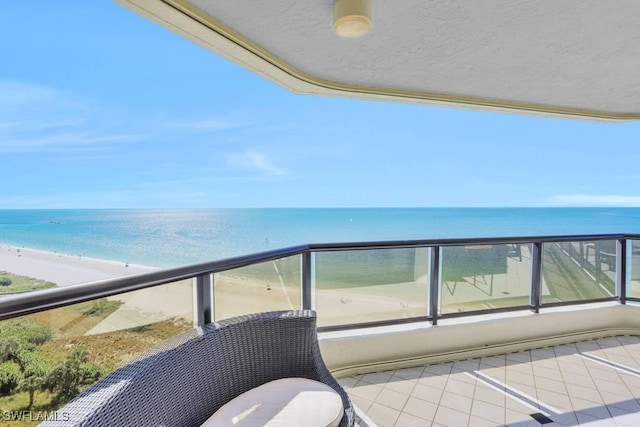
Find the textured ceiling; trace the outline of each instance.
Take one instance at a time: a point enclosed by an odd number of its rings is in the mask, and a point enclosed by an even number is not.
[[[214,50],[297,91],[336,94],[343,90],[349,96],[404,98],[415,101],[428,101],[606,118],[640,118],[640,0],[480,0],[371,0],[373,24],[371,31],[361,38],[343,39],[333,31],[332,0],[121,0],[153,18]],[[206,30],[216,34],[208,38]]]

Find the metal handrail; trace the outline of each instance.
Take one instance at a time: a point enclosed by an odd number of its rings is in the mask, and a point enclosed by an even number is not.
[[[143,273],[61,287],[38,290],[25,294],[4,296],[0,297],[0,320],[6,319],[101,298],[157,286],[203,275],[215,273],[300,254],[309,250],[307,244],[224,259],[211,262],[207,262]]]
[[[592,241],[599,240],[613,240],[640,239],[640,234],[596,234],[592,235],[505,237],[406,240],[363,242],[306,244],[208,262],[96,281],[63,287],[46,289],[17,295],[0,296],[0,320],[6,319],[128,292],[153,287],[186,279],[190,279],[287,257],[320,252],[402,248],[439,247],[467,245],[512,244]],[[308,302],[311,289],[309,262],[303,260],[303,293]],[[616,295],[617,298],[624,302],[624,295]],[[626,258],[618,261],[626,266]],[[434,324],[437,316],[432,316]]]
[[[532,243],[586,241],[640,238],[640,235],[630,234],[595,234],[591,235],[534,236],[524,237],[495,237],[440,239],[407,240],[336,243],[308,244],[309,249],[314,252],[381,249],[390,248],[442,247],[448,246],[502,244]]]

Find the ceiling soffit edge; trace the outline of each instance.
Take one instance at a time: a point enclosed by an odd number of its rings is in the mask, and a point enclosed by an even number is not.
[[[296,93],[319,95],[326,95],[375,100],[424,104],[492,111],[605,121],[640,120],[640,113],[619,113],[604,111],[559,107],[547,105],[433,93],[390,89],[353,85],[321,79],[297,69],[189,3],[187,0],[115,0],[120,4],[195,42],[203,47],[264,77]]]

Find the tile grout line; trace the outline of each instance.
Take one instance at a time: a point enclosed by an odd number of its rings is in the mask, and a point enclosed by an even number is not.
[[[415,382],[409,394],[407,399],[402,406],[402,407],[399,411],[400,413],[398,417],[394,423],[394,426],[397,426],[399,418],[405,413],[404,409],[405,409],[408,402],[411,398],[420,378],[421,378],[425,371],[425,367],[429,365],[424,365],[420,374],[419,378],[415,380]],[[399,377],[395,377],[405,381],[411,381],[413,380],[409,380]],[[394,379],[394,377],[393,373],[389,380],[386,384],[388,384],[393,377]],[[398,371],[396,370],[395,369],[394,373]]]
[[[507,362],[506,355],[505,353],[503,363],[501,367],[492,367],[493,370],[499,368],[503,370],[503,376],[506,382],[507,368]],[[503,412],[503,418],[506,425],[507,415],[506,394],[502,393],[503,398],[503,402],[502,406]],[[472,406],[473,411],[473,403],[475,403],[475,396],[478,389],[478,382],[476,379],[476,385],[474,389],[474,392]],[[480,360],[478,371],[482,371],[482,357]],[[473,427],[471,424],[471,413],[470,416],[468,427]],[[482,417],[478,418],[486,419]],[[488,401],[484,403],[489,403]]]
[[[446,389],[446,386],[449,381],[450,376],[453,370],[453,367],[455,362],[447,362],[447,364],[451,366],[450,367],[449,372],[445,375],[447,375],[447,379],[444,384],[439,398],[438,400],[437,407],[430,425],[432,426],[435,422],[435,419],[438,412],[440,408],[440,405]]]
[[[574,356],[579,357],[615,370],[619,372],[625,373],[632,376],[640,378],[640,371],[629,367],[625,365],[610,361],[601,357],[586,353],[579,353]],[[629,387],[620,375],[618,373],[618,377],[625,386],[631,395],[634,396],[635,394]],[[596,384],[596,389],[600,395],[601,399],[605,401],[604,397],[603,397],[597,384],[592,377],[592,381]],[[609,407],[608,406],[605,402],[605,406]]]
[[[538,384],[535,367],[537,362],[551,358],[554,362],[552,367],[546,362],[540,366],[550,371],[543,370],[540,380],[545,379],[553,380],[562,382],[563,389],[560,393],[570,397],[569,385],[595,390],[599,393],[604,406],[609,413],[609,419],[615,420],[617,411],[612,412],[606,403],[607,399],[601,394],[609,389],[607,385],[603,391],[596,385],[601,381],[616,383],[607,378],[606,370],[610,371],[629,392],[632,396],[636,396],[632,389],[635,382],[627,383],[632,377],[640,378],[640,368],[633,367],[634,363],[628,364],[608,360],[607,351],[613,348],[616,342],[621,349],[610,354],[615,361],[617,355],[627,357],[635,360],[634,354],[638,353],[634,347],[640,347],[640,339],[636,342],[632,340],[621,340],[616,337],[616,341],[609,341],[601,342],[596,339],[562,344],[568,346],[557,352],[556,346],[544,347],[551,350],[552,356],[544,357],[546,353],[533,355],[532,350],[524,350],[518,359],[528,359],[528,361],[522,360],[509,360],[509,353],[492,357],[500,356],[501,360],[492,361],[490,365],[483,366],[482,358],[478,358],[478,366],[475,371],[473,366],[461,367],[454,370],[454,361],[450,362],[423,365],[419,375],[416,379],[397,377],[393,373],[387,378],[383,377],[383,382],[372,384],[365,381],[360,377],[354,386],[377,385],[380,389],[370,404],[377,403],[381,405],[398,411],[400,413],[391,426],[400,427],[399,420],[406,409],[410,399],[423,400],[414,395],[420,380],[426,375],[447,377],[440,387],[425,385],[425,387],[439,389],[440,393],[436,403],[431,398],[428,402],[436,406],[431,425],[437,425],[435,420],[442,403],[448,385],[452,385],[452,380],[466,382],[458,378],[452,378],[453,373],[460,373],[472,379],[474,387],[471,394],[471,408],[467,411],[456,409],[452,410],[468,416],[467,427],[472,427],[472,413],[476,397],[480,396],[480,390],[488,387],[503,396],[502,403],[504,419],[508,420],[507,397],[529,409],[546,416],[563,415],[564,411],[560,411],[553,406],[540,401],[537,397],[539,393]],[[508,380],[509,366],[510,362],[529,366],[531,373],[522,375],[532,375],[534,392],[533,396],[520,390],[517,385],[509,385]],[[391,390],[406,396],[406,401],[397,409],[376,401],[384,390]],[[568,362],[572,365],[576,364],[564,358],[568,356],[577,356],[586,370],[564,371],[563,367]],[[408,391],[408,394],[387,387],[395,379],[402,381],[409,381],[414,383],[400,388]],[[449,368],[447,373],[428,372],[428,366],[444,365]],[[592,386],[584,385],[580,378],[576,378],[577,383],[572,382],[574,376],[591,379]],[[590,415],[589,412],[585,412],[575,409],[570,401],[571,412],[576,414]],[[502,374],[504,381],[492,376],[491,369],[495,375]],[[559,371],[559,378],[551,377],[552,371]],[[589,361],[606,368],[597,369],[597,366],[593,365],[589,368]],[[605,351],[603,356],[589,353],[594,352],[599,353]],[[521,408],[515,411],[522,411],[525,416],[527,414]],[[496,417],[500,413],[496,407]],[[486,420],[480,414],[479,418]],[[625,382],[624,377],[630,379]],[[498,403],[491,403],[499,407]],[[623,411],[628,410],[615,407]],[[566,382],[568,377],[571,382]],[[640,401],[634,397],[635,401]]]
[[[474,371],[474,374],[467,372],[466,374],[480,382],[481,382],[497,391],[498,391],[518,402],[536,411],[540,411],[544,415],[548,416],[561,414],[560,411],[552,406],[540,401],[540,400],[531,396],[478,371]]]
[[[623,364],[611,361],[602,357],[586,353],[577,353],[576,356],[584,358],[600,364],[614,369],[618,371],[632,375],[640,378],[640,370],[633,368]]]

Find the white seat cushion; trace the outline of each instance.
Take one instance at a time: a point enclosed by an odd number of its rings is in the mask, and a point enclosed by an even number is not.
[[[202,426],[207,427],[251,427],[255,426],[274,427],[293,427],[297,426],[312,427],[337,427],[342,419],[344,411],[340,395],[328,385],[320,382],[302,378],[286,378],[269,382],[244,393],[224,405],[209,418]]]

